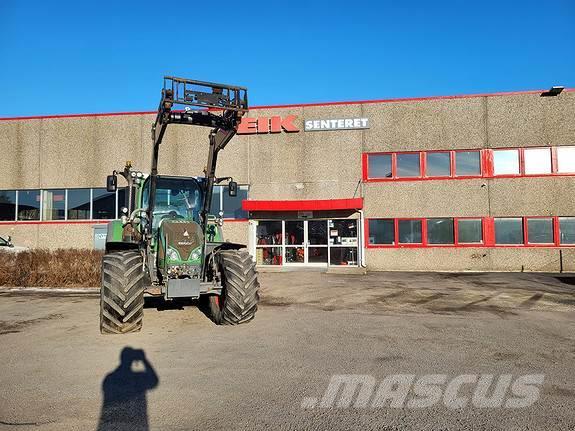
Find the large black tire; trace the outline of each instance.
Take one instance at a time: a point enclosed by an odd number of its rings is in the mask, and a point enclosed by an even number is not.
[[[142,263],[142,255],[137,251],[120,251],[107,254],[102,259],[102,276],[100,310],[100,330],[102,334],[122,334],[140,331],[142,326],[144,302],[144,278],[145,274]]]
[[[213,295],[208,297],[209,312],[213,321],[219,325],[236,325],[246,323],[252,320],[255,316],[259,299],[259,284],[254,262],[246,249],[226,250],[218,253],[218,257],[222,279],[222,292],[220,296]]]

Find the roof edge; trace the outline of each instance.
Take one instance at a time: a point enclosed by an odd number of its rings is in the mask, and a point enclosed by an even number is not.
[[[364,100],[324,102],[304,103],[269,105],[262,105],[249,107],[249,110],[266,109],[296,108],[304,107],[325,106],[391,103],[416,101],[437,100],[464,99],[469,98],[507,96],[519,95],[539,94],[548,90],[524,90],[518,91],[483,93],[455,95],[396,98]],[[0,117],[0,121],[23,120],[70,118],[119,116],[155,114],[157,111],[130,111],[126,112],[96,113],[64,114],[26,116]],[[574,92],[575,88],[565,88],[562,92]]]

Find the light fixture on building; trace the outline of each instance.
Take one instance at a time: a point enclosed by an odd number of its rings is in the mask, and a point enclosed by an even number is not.
[[[564,87],[562,86],[552,86],[549,91],[542,92],[540,96],[543,97],[557,96],[558,95],[563,91]]]

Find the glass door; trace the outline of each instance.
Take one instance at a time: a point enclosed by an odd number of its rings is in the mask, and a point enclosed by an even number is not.
[[[306,220],[306,227],[307,238],[306,245],[306,251],[307,263],[311,265],[318,264],[325,267],[328,263],[328,225],[327,220]]]
[[[288,266],[357,266],[359,259],[359,242],[358,221],[354,219],[333,219],[329,220],[263,220],[257,222],[255,230],[255,256],[257,265]]]
[[[306,262],[305,244],[306,234],[306,220],[286,220],[284,223],[284,233],[285,255],[285,265],[296,264],[305,264]]]
[[[330,266],[358,266],[358,247],[359,243],[358,238],[358,225],[356,219],[334,219],[328,220],[329,236],[329,250],[330,248],[329,263]]]

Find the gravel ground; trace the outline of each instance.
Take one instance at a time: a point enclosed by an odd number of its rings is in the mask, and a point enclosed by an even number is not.
[[[238,327],[216,327],[194,305],[164,305],[150,302],[145,312],[143,332],[124,336],[101,336],[98,331],[98,295],[94,292],[1,291],[0,298],[0,429],[77,430],[147,429],[168,430],[249,429],[282,429],[485,430],[575,430],[575,291],[572,276],[521,274],[475,274],[371,273],[367,275],[326,274],[315,272],[261,273],[262,301],[255,321]],[[333,375],[354,374],[367,376],[379,384],[385,377],[398,374],[415,375],[416,380],[428,374],[445,374],[449,380],[461,374],[512,375],[513,379],[529,374],[544,374],[537,402],[521,409],[464,407],[452,409],[439,402],[427,408],[375,407],[322,408],[308,398],[321,399]],[[459,393],[470,396],[474,385],[467,385]]]

